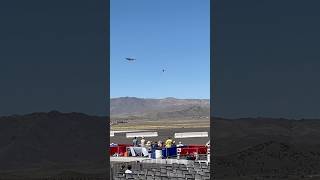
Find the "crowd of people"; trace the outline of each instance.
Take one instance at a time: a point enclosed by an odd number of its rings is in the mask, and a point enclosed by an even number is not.
[[[134,137],[132,143],[133,146],[138,147],[145,147],[146,149],[151,151],[153,149],[160,149],[164,148],[179,147],[184,145],[180,142],[178,144],[170,137],[164,141],[160,140],[156,142],[157,141],[146,141],[144,137],[141,137],[140,144],[137,137]]]

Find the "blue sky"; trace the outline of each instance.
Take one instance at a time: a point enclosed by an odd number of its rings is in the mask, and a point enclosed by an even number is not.
[[[110,55],[111,59],[110,66],[110,89],[111,97],[115,97],[130,96],[148,98],[162,98],[166,97],[187,98],[210,98],[210,26],[210,11],[209,0],[163,0],[159,1],[151,0],[111,0],[111,13],[110,26],[111,30],[110,41]],[[125,57],[133,57],[137,59],[134,63],[126,62]],[[166,72],[162,73],[162,69],[166,69]]]

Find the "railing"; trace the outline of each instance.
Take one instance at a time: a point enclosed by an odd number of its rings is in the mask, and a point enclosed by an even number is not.
[[[146,160],[142,160],[141,163],[159,164],[185,164],[185,165],[189,164],[193,164],[194,162],[189,160],[183,159],[177,160],[179,159],[148,159]]]
[[[203,146],[191,145],[189,146],[175,147],[169,148],[165,148],[153,149],[151,154],[151,158],[155,159],[156,154],[155,150],[161,150],[161,159],[178,159],[197,160],[208,160],[210,156],[210,152],[207,147]],[[122,144],[114,147],[110,147],[110,155],[115,156],[115,155],[124,156],[125,152],[128,152],[127,147],[128,149],[127,145]]]

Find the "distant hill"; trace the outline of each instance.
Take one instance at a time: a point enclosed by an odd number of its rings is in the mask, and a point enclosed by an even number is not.
[[[154,99],[147,99],[132,97],[122,97],[118,98],[111,98],[111,106],[110,111],[112,117],[126,117],[131,116],[144,117],[156,119],[167,118],[173,118],[196,117],[208,117],[210,113],[210,101],[207,99],[178,99],[174,98]]]
[[[179,118],[183,119],[184,118],[209,118],[210,114],[210,109],[209,107],[193,106],[189,106],[191,107],[186,107],[185,109],[173,111],[167,111],[159,112],[153,113],[155,114],[150,113],[150,116],[157,119],[166,119]]]

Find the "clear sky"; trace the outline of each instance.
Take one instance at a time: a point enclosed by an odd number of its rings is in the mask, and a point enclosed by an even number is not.
[[[110,25],[111,31],[110,44],[111,48],[110,51],[111,62],[110,73],[110,89],[111,97],[134,96],[134,97],[153,98],[173,97],[180,98],[210,98],[210,92],[210,0],[163,0],[159,1],[151,0],[111,0],[111,17]],[[133,57],[137,59],[135,62],[126,62],[125,57]],[[163,74],[162,69],[167,69]]]

